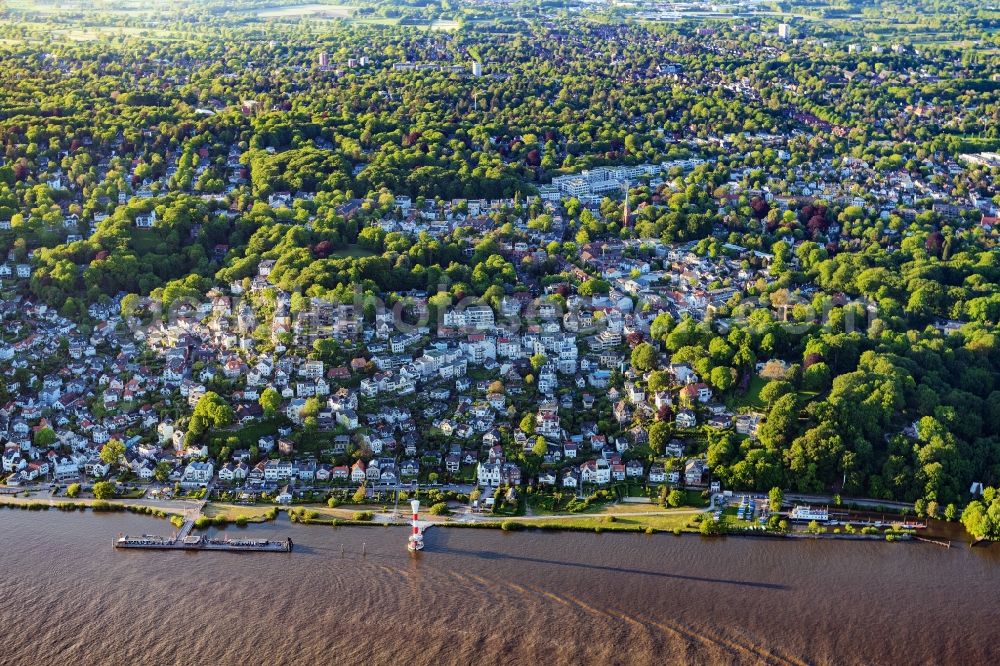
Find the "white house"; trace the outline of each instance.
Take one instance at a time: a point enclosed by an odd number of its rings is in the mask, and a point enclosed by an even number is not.
[[[154,226],[156,219],[155,209],[146,214],[140,214],[135,217],[135,226],[138,228],[151,228]]]
[[[268,481],[275,481],[287,479],[291,477],[293,472],[293,464],[289,461],[270,460],[265,464],[264,471],[264,478]]]
[[[685,409],[678,412],[675,419],[677,426],[681,428],[694,428],[697,424],[697,419],[693,411]]]
[[[567,488],[577,488],[579,484],[577,473],[570,469],[564,472],[562,479],[562,487]]]
[[[53,473],[56,479],[74,477],[79,476],[79,464],[74,460],[67,457],[60,457],[55,461]]]
[[[185,469],[181,481],[181,485],[189,487],[207,485],[211,480],[214,474],[214,464],[211,462],[200,462],[196,461],[188,464]]]

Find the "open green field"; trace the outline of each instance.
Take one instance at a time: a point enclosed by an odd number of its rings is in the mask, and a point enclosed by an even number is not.
[[[768,381],[756,375],[751,378],[748,389],[745,395],[734,397],[732,407],[738,408],[742,407],[760,410],[766,407],[760,397],[760,391],[767,383]]]
[[[399,25],[400,19],[397,17],[366,16],[364,17],[355,17],[351,19],[351,23],[362,25],[377,25],[390,26]]]
[[[0,26],[14,26],[29,33],[22,39],[4,38],[0,39],[0,45],[14,46],[20,44],[37,42],[43,38],[56,37],[68,42],[89,42],[116,37],[134,38],[160,42],[175,41],[189,41],[195,38],[191,35],[186,35],[177,31],[158,28],[142,28],[127,26],[105,25],[94,25],[77,28],[53,28],[52,24],[42,21],[24,21],[7,19],[0,21]]]
[[[709,500],[702,497],[701,491],[694,489],[686,489],[682,490],[683,496],[684,494],[683,506],[702,508],[708,507],[709,503]]]
[[[768,405],[760,398],[760,393],[764,386],[768,384],[769,380],[763,378],[755,375],[751,380],[746,394],[741,396],[736,395],[728,400],[728,406],[732,409],[738,410],[742,408],[757,411],[767,411]],[[800,403],[804,403],[815,399],[820,393],[813,391],[797,391]]]
[[[326,518],[335,518],[343,520],[349,520],[354,519],[357,513],[369,511],[375,513],[383,511],[383,505],[375,504],[343,505],[338,507],[332,508],[324,504],[300,504],[297,508],[313,511]]]
[[[361,258],[370,256],[374,256],[374,253],[357,245],[350,245],[347,247],[332,251],[329,256],[335,258]]]
[[[4,3],[8,9],[15,11],[51,14],[75,13],[80,11],[80,7],[70,4],[65,4],[55,1],[50,2],[41,0],[8,0]],[[100,8],[101,13],[127,15],[152,11],[156,10],[155,4],[145,5],[139,2],[123,2],[103,4]]]
[[[745,528],[754,527],[758,524],[754,521],[740,520],[737,517],[737,507],[728,507],[723,510],[722,521],[731,527]]]
[[[230,504],[210,502],[202,509],[202,514],[210,518],[214,518],[218,516],[223,516],[231,521],[235,521],[240,518],[244,518],[251,522],[261,522],[268,520],[272,507],[265,505],[261,505],[245,506]]]
[[[455,20],[440,19],[435,21],[431,25],[432,29],[444,31],[451,31],[459,29],[459,22]]]
[[[0,26],[13,26],[31,33],[23,39],[0,39],[0,45],[15,45],[36,42],[45,37],[57,37],[68,42],[87,42],[116,37],[135,38],[151,41],[184,41],[193,39],[192,35],[185,35],[179,32],[167,29],[123,26],[97,25],[75,28],[54,28],[52,23],[39,21],[0,20]]]
[[[105,37],[126,36],[141,37],[145,39],[162,40],[177,39],[170,31],[145,28],[114,26],[95,26],[83,28],[53,31],[53,34],[59,34],[70,40],[77,41],[94,41]]]
[[[355,8],[342,5],[332,5],[314,3],[301,5],[283,6],[277,6],[258,10],[255,15],[260,18],[298,18],[308,16],[317,17],[348,18],[353,15]]]
[[[688,512],[677,512],[652,515],[614,516],[587,515],[579,517],[558,516],[544,519],[519,521],[515,518],[510,521],[526,528],[561,528],[576,529],[631,530],[651,528],[655,530],[669,531],[677,529],[693,529],[693,519],[695,514]]]

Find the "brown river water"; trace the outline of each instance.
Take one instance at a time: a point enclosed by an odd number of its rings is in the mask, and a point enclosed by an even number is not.
[[[426,550],[413,557],[405,551],[406,529],[291,525],[284,516],[275,523],[228,532],[275,538],[292,536],[296,549],[290,554],[114,551],[111,540],[118,532],[168,534],[172,529],[167,521],[127,514],[42,513],[1,509],[0,522],[4,586],[0,599],[0,664],[359,664],[663,664],[667,663],[880,664],[996,664],[1000,653],[1000,547],[970,549],[964,544],[948,549],[931,545],[630,534],[549,533],[433,528],[426,533]]]

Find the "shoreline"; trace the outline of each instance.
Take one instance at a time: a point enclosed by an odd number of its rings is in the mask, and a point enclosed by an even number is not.
[[[64,512],[87,511],[88,509],[95,513],[114,513],[125,512],[144,515],[169,520],[183,516],[181,514],[152,506],[113,501],[92,499],[57,501],[52,500],[42,501],[26,499],[12,502],[0,499],[0,507],[25,511],[48,511],[53,509]]]
[[[676,536],[693,535],[707,538],[738,537],[773,539],[873,541],[889,542],[906,541],[916,541],[913,534],[906,533],[851,534],[833,533],[810,534],[797,532],[777,532],[762,530],[749,530],[735,529],[713,534],[703,534],[697,528],[664,529],[636,526],[621,526],[615,527],[613,523],[606,527],[591,527],[567,525],[533,525],[521,523],[506,527],[499,521],[475,523],[444,523],[438,525],[444,527],[471,529],[499,529],[503,531],[578,532],[601,534],[605,533],[658,534],[672,534]]]
[[[650,526],[617,524],[613,520],[604,525],[574,525],[564,522],[545,522],[535,525],[517,518],[496,519],[473,521],[440,520],[429,523],[425,529],[430,527],[536,532],[559,532],[637,534],[672,534],[676,536],[695,535],[709,538],[728,537],[745,537],[761,539],[862,541],[930,543],[945,546],[931,539],[920,539],[915,533],[886,531],[873,534],[778,532],[762,530],[728,529],[718,534],[704,534],[697,528],[688,526],[669,529]],[[333,517],[306,514],[310,509],[303,507],[271,507],[262,508],[262,516],[235,516],[219,513],[211,517],[200,513],[194,520],[194,529],[234,525],[241,527],[274,521],[282,510],[287,514],[291,523],[308,526],[347,527],[409,527],[409,521],[386,517],[382,520]],[[125,512],[169,520],[177,528],[177,521],[183,521],[186,514],[165,508],[111,500],[82,499],[69,501],[38,500],[0,497],[0,507],[30,511],[92,511],[96,513]],[[558,521],[562,516],[552,516],[551,520]]]

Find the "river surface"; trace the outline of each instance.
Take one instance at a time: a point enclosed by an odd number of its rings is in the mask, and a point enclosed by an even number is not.
[[[882,664],[997,664],[1000,641],[1000,547],[947,549],[931,545],[630,534],[553,533],[434,528],[426,532],[426,551],[412,557],[405,551],[406,529],[291,525],[283,516],[277,522],[228,532],[295,540],[293,554],[114,551],[111,540],[118,532],[170,534],[169,522],[138,515],[17,511],[0,508],[3,586],[0,596],[0,664],[170,664],[665,664],[669,663]]]

